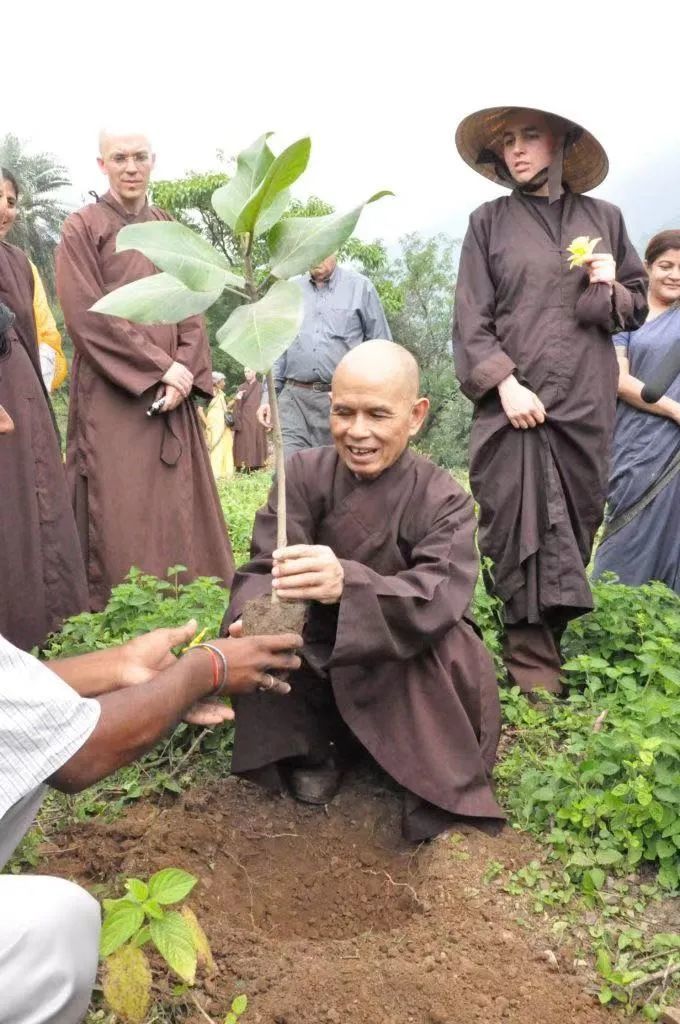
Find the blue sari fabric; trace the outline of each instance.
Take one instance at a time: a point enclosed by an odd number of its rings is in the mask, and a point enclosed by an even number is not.
[[[631,521],[605,538],[599,546],[595,561],[594,577],[608,571],[614,572],[624,584],[639,585],[653,579],[661,580],[680,594],[680,473],[677,473]],[[680,426],[673,420],[642,411],[620,400],[618,406],[607,507],[607,523],[613,526],[647,494],[680,452]],[[645,382],[652,376],[669,349],[680,344],[680,309],[675,308],[648,322],[636,331],[618,334],[613,339],[614,345],[627,352],[631,375]],[[680,403],[680,375],[665,394]]]

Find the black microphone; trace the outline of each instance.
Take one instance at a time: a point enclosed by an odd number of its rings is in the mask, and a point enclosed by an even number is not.
[[[668,390],[680,373],[680,338],[674,345],[661,362],[656,371],[643,387],[641,394],[642,400],[649,404],[656,403]]]

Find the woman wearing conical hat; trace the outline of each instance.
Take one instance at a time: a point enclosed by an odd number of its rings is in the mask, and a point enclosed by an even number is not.
[[[480,111],[462,120],[455,135],[458,149],[465,162],[489,179],[512,189],[509,193],[474,210],[462,248],[455,301],[454,358],[462,390],[475,405],[471,442],[470,480],[480,511],[479,549],[493,562],[487,582],[504,604],[505,634],[504,659],[510,680],[526,692],[541,688],[560,693],[560,638],[568,620],[593,608],[585,570],[604,509],[615,412],[618,370],[611,334],[640,327],[646,316],[645,273],[616,206],[583,195],[602,182],[609,168],[606,153],[594,137],[575,123],[545,112],[513,106]],[[567,249],[576,238],[599,239],[592,254],[571,270]]]

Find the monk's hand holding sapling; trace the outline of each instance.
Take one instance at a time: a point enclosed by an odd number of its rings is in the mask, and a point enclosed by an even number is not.
[[[281,599],[300,600],[313,600],[323,604],[334,604],[339,602],[342,596],[344,585],[344,571],[340,562],[329,547],[321,545],[294,545],[274,551],[273,555],[272,582],[273,589]]]
[[[546,412],[543,404],[536,394],[522,384],[511,374],[498,384],[498,391],[502,406],[506,415],[515,429],[529,429],[543,423],[546,418]]]

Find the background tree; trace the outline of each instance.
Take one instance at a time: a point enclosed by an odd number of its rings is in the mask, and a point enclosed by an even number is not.
[[[13,134],[7,134],[0,143],[0,165],[8,168],[17,179],[20,186],[19,213],[9,241],[24,251],[28,257],[37,267],[50,297],[54,300],[54,251],[59,238],[62,224],[70,210],[59,195],[60,191],[71,184],[67,170],[54,155],[46,152],[30,153],[24,150],[21,140]]]
[[[417,443],[419,449],[447,468],[460,470],[467,466],[469,433],[472,409],[471,404],[462,394],[454,373],[451,340],[457,253],[460,242],[442,234],[426,239],[414,232],[400,239],[401,255],[388,267],[387,276],[396,298],[389,322],[395,339],[409,349],[420,363],[422,379],[421,391],[429,397],[431,404],[430,414]]]

